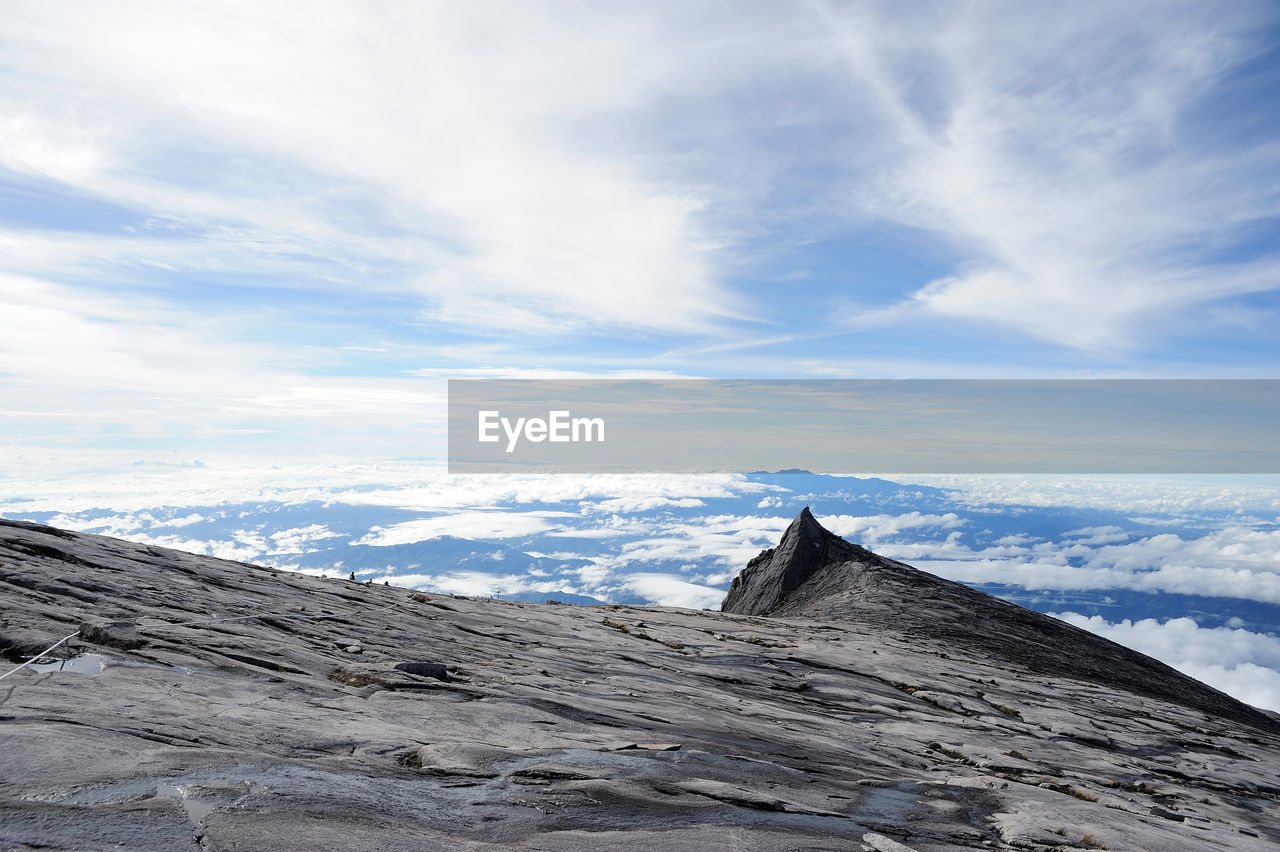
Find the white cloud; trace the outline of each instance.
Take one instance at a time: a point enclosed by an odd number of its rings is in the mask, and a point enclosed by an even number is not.
[[[790,522],[791,518],[759,517],[747,515],[704,515],[690,518],[669,518],[626,520],[616,517],[607,523],[619,533],[620,543],[606,552],[592,555],[594,565],[586,570],[591,577],[584,576],[584,581],[600,583],[611,574],[623,574],[637,567],[662,563],[680,563],[685,571],[695,566],[707,573],[703,579],[723,575],[726,570],[735,573],[763,549],[774,545]],[[564,537],[579,537],[578,531],[565,530]]]
[[[1049,590],[1128,589],[1147,592],[1167,592],[1214,597],[1234,597],[1280,604],[1280,575],[1210,567],[1164,567],[1151,571],[1140,572],[1101,566],[1074,566],[1052,561],[977,559],[953,560],[909,557],[900,552],[906,548],[895,547],[882,550],[885,555],[910,562],[914,567],[954,580],[971,584],[996,583],[1016,585],[1031,590]]]
[[[1255,706],[1280,711],[1280,637],[1235,628],[1201,628],[1190,618],[1177,618],[1162,622],[1150,619],[1112,623],[1098,616],[1086,617],[1078,613],[1068,612],[1053,615],[1067,622],[1147,654],[1171,665],[1187,674]]]
[[[311,524],[304,527],[298,527],[271,533],[269,537],[273,543],[271,554],[291,554],[307,552],[313,544],[328,539],[341,537],[341,534],[332,531],[324,524]]]
[[[625,326],[684,332],[706,327],[731,304],[716,281],[711,256],[716,244],[698,222],[704,199],[693,187],[650,177],[621,136],[604,144],[610,116],[646,108],[693,70],[670,51],[653,49],[669,35],[656,16],[619,11],[566,13],[528,4],[364,6],[331,2],[306,7],[237,3],[175,12],[164,3],[96,4],[70,15],[42,4],[20,4],[6,11],[9,70],[21,80],[1,101],[0,161],[9,168],[57,178],[94,193],[159,211],[185,223],[223,229],[222,238],[321,256],[346,257],[351,234],[323,215],[330,196],[360,186],[409,234],[379,252],[411,261],[421,270],[411,282],[442,320],[488,329],[500,314],[511,328],[554,330],[557,323]],[[197,159],[235,151],[245,169],[219,186],[205,186],[200,172],[165,172],[165,160],[177,151]],[[279,165],[292,163],[313,175],[302,193],[279,192],[291,178]]]
[[[651,511],[662,508],[696,508],[706,505],[702,500],[690,497],[678,498],[663,496],[648,496],[646,497],[623,497],[601,500],[594,503],[584,504],[583,509],[592,513],[625,513],[630,514]]]
[[[448,575],[410,574],[389,574],[384,577],[376,577],[374,582],[380,582],[384,579],[396,586],[439,591],[448,594],[481,597],[488,597],[518,593],[532,589],[526,578],[518,575],[494,575],[475,572],[459,572]]]
[[[462,507],[494,506],[503,503],[571,503],[588,504],[601,499],[642,500],[665,497],[676,500],[725,497],[740,493],[756,493],[773,490],[773,486],[750,482],[737,475],[597,475],[549,476],[518,474],[446,475],[438,466],[408,465],[419,480],[400,476],[389,486],[351,492],[344,498],[355,504],[395,506],[411,510],[434,511]],[[372,483],[376,466],[352,465],[351,469]]]
[[[1003,539],[994,546],[974,550],[953,533],[943,541],[885,544],[879,548],[880,553],[954,580],[971,583],[1009,583],[1029,589],[1058,589],[1073,590],[1119,588],[1150,592],[1159,591],[1214,597],[1233,597],[1280,603],[1280,530],[1231,525],[1199,537],[1185,539],[1171,532],[1118,543],[1109,542],[1130,538],[1095,528],[1075,531],[1059,542]]]
[[[956,491],[960,500],[969,505],[1098,508],[1136,514],[1150,513],[1163,516],[1220,511],[1280,515],[1280,478],[1273,475],[1207,476],[1147,476],[963,475],[904,475],[882,474],[884,478],[897,482],[922,484]]]
[[[691,608],[689,609],[718,608],[725,595],[723,590],[692,583],[676,575],[653,573],[638,573],[621,577],[622,586],[659,606]]]
[[[586,593],[574,585],[561,579],[547,580],[533,579],[544,575],[531,572],[527,575],[497,575],[474,572],[460,572],[446,575],[389,573],[372,577],[376,583],[386,582],[393,586],[474,597],[499,597],[530,592],[552,596],[559,591],[574,594]],[[320,570],[308,570],[303,573],[318,574]]]
[[[107,295],[0,270],[0,312],[6,319],[6,333],[0,337],[0,382],[5,400],[0,425],[20,442],[47,446],[95,444],[101,435],[152,442],[235,443],[235,436],[289,433],[288,439],[267,440],[257,454],[275,456],[317,444],[334,453],[350,446],[366,453],[376,448],[399,450],[411,441],[422,451],[444,454],[444,381],[307,376],[295,371],[300,357],[279,346],[246,342],[225,322],[203,316],[196,311],[167,305],[156,296]]]
[[[54,405],[90,416],[91,405],[72,406],[52,395],[34,393],[47,385],[99,398],[122,391],[163,394],[184,386],[180,378],[185,376],[189,388],[201,388],[204,396],[225,393],[262,369],[261,351],[251,346],[215,353],[215,330],[192,314],[171,312],[158,301],[97,294],[35,278],[0,271],[0,307],[6,319],[6,332],[0,339],[0,373],[7,373],[11,405],[14,392],[31,398],[30,405]]]
[[[460,510],[484,510],[507,504],[587,504],[606,499],[641,501],[658,498],[703,500],[778,490],[776,486],[752,482],[739,475],[450,475],[442,462],[423,459],[328,460],[272,463],[246,459],[238,454],[209,455],[201,466],[173,453],[118,451],[33,452],[22,447],[0,446],[0,468],[6,485],[0,499],[0,514],[12,515],[25,511],[75,513],[99,508],[134,514],[162,506],[195,506],[270,501],[296,504],[314,501],[394,508],[433,514]],[[596,521],[602,526],[627,523],[622,517]]]
[[[876,542],[893,537],[904,530],[927,528],[956,529],[965,523],[954,513],[939,515],[913,511],[899,515],[882,514],[873,516],[824,515],[820,522],[831,531],[852,541]]]
[[[423,541],[447,535],[470,539],[494,539],[517,538],[549,531],[555,526],[556,519],[579,517],[570,513],[545,511],[537,512],[491,511],[473,511],[457,511],[451,514],[399,523],[386,528],[374,527],[369,534],[353,543],[362,545],[383,546],[406,544]]]
[[[447,402],[447,394],[437,385],[415,387],[406,382],[365,379],[358,383],[313,382],[307,385],[284,385],[273,388],[270,392],[225,404],[224,410],[269,417],[277,413],[296,418],[340,418],[349,422],[352,417],[392,417],[413,418],[417,421],[443,422],[442,412]]]
[[[1131,536],[1118,527],[1112,525],[1088,527],[1070,531],[1063,534],[1063,539],[1069,539],[1072,545],[1091,545],[1106,544],[1127,541]]]
[[[1278,208],[1268,185],[1255,180],[1260,168],[1275,168],[1280,154],[1273,144],[1237,141],[1233,156],[1205,156],[1203,142],[1181,120],[1222,77],[1262,49],[1254,34],[1275,17],[1275,10],[1259,4],[1138,3],[1016,7],[958,4],[923,7],[823,7],[852,82],[884,124],[881,133],[859,136],[862,152],[877,142],[881,178],[858,194],[857,205],[870,214],[944,234],[971,257],[966,269],[934,279],[887,316],[904,321],[925,314],[1003,324],[1058,343],[1109,352],[1125,348],[1172,313],[1227,296],[1274,289],[1278,267],[1272,258],[1224,265],[1214,256],[1244,224],[1269,220]]]
[[[1230,666],[1214,664],[1179,663],[1174,666],[1187,674],[1249,704],[1274,711],[1280,712],[1280,671],[1245,662]]]
[[[19,518],[35,512],[56,512],[59,526],[136,538],[201,518],[218,521],[218,506],[274,502],[296,505],[310,502],[414,511],[427,517],[370,531],[361,541],[370,544],[408,543],[445,535],[494,540],[533,535],[599,541],[582,548],[594,561],[581,580],[596,589],[616,577],[655,567],[679,566],[687,581],[721,584],[763,549],[774,545],[791,520],[791,512],[777,516],[665,513],[663,508],[705,506],[718,499],[778,496],[780,488],[730,476],[449,476],[439,464],[407,460],[363,464],[257,465],[210,458],[200,467],[191,462],[124,464],[125,454],[101,454],[89,465],[79,453],[68,459],[10,451],[0,454],[4,485],[0,514]],[[874,544],[878,552],[953,579],[974,583],[1003,582],[1034,589],[1127,589],[1242,598],[1280,603],[1280,533],[1269,524],[1233,523],[1206,535],[1164,533],[1123,540],[1107,528],[1078,528],[1058,542],[1011,535],[986,548],[970,546],[960,517],[951,512],[822,516],[822,523],[853,540]],[[305,525],[267,540],[219,542],[173,536],[149,541],[247,560],[308,548]],[[935,531],[946,536],[932,541],[901,541],[901,532]],[[1218,491],[1205,485],[1206,501],[1212,504]],[[193,515],[190,510],[158,507],[212,507]],[[1094,493],[1079,480],[1079,494]]]
[[[129,533],[128,539],[137,543],[162,547],[229,560],[245,562],[260,561],[269,549],[265,541],[254,533],[246,531],[238,531],[234,533],[231,540],[219,539],[208,540],[185,538],[175,535],[150,535],[141,531]]]

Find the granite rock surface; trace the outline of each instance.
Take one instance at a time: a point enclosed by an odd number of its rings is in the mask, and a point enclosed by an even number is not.
[[[589,607],[469,599],[317,578],[29,524],[0,520],[0,746],[0,848],[591,850],[617,847],[684,850],[1275,849],[1280,843],[1280,726],[1273,715],[1247,707],[1135,654],[1061,625],[1045,628],[1008,605],[841,542],[804,513],[799,537],[751,563],[726,605],[737,613],[623,606]],[[65,637],[35,665],[14,668]]]

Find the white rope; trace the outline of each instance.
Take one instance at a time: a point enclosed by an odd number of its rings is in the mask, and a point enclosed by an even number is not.
[[[80,635],[78,629],[77,631],[63,638],[32,658],[6,673],[0,676],[0,681],[5,678],[30,665],[48,653],[67,641]]]
[[[228,621],[246,620],[271,615],[280,615],[280,613],[268,612],[242,616],[226,617],[179,623],[163,622],[159,624],[138,626],[138,630],[152,630],[165,627],[180,627],[193,626]],[[34,663],[48,653],[69,640],[80,635],[80,631],[79,630],[64,637],[40,653],[6,673],[0,676],[0,681]]]

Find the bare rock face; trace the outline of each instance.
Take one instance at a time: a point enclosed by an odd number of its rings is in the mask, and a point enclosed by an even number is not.
[[[778,610],[792,593],[809,581],[815,572],[828,565],[872,558],[874,554],[845,540],[823,528],[811,513],[809,507],[805,507],[789,526],[778,546],[766,550],[750,561],[745,569],[733,580],[722,608],[724,612],[751,615],[768,615]]]
[[[1127,690],[1139,695],[1174,701],[1218,716],[1265,727],[1275,724],[1270,716],[1142,654],[1065,623],[884,557],[848,542],[822,527],[806,507],[791,523],[778,547],[761,552],[733,581],[721,611],[748,615],[838,621],[866,626],[908,640],[930,640],[985,655],[1037,675],[1074,677]]]
[[[104,646],[130,650],[142,647],[146,643],[138,637],[135,624],[129,621],[109,621],[98,619],[92,619],[81,624],[78,633],[80,638],[89,643]]]
[[[1275,850],[1280,844],[1280,735],[1274,720],[1142,657],[842,542],[804,512],[780,546],[743,575],[734,596],[769,615],[622,606],[550,606],[463,598],[312,577],[0,519],[0,849],[261,850],[708,850],[864,850],[926,852],[961,849]],[[68,640],[33,665],[16,668],[58,641]],[[1169,678],[1160,688],[1135,680]]]

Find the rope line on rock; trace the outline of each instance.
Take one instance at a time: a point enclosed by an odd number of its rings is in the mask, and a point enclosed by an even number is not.
[[[137,630],[150,630],[163,627],[185,627],[229,621],[245,620],[272,615],[284,615],[283,613],[267,612],[248,615],[217,618],[178,623],[164,622],[152,625],[138,625]],[[67,635],[36,655],[0,676],[0,681],[36,662],[44,656],[66,642],[81,635],[80,630]]]
[[[35,656],[6,673],[0,676],[0,681],[32,664],[48,653],[69,640],[80,635],[78,630],[66,636]]]

